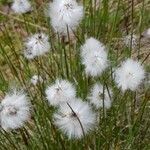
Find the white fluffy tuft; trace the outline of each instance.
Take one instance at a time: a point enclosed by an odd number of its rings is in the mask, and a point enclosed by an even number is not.
[[[90,103],[94,105],[97,109],[101,108],[105,107],[103,108],[109,109],[111,107],[112,101],[111,96],[112,98],[112,93],[111,89],[106,89],[106,86],[104,90],[103,91],[103,86],[101,84],[97,83],[92,87],[90,95],[88,98],[90,101]]]
[[[51,105],[55,106],[59,105],[63,102],[69,101],[75,98],[76,94],[76,92],[75,88],[69,81],[65,80],[56,80],[55,84],[50,85],[46,90],[46,95],[48,100]]]
[[[127,60],[123,62],[119,68],[115,71],[115,82],[116,82],[118,87],[119,87],[124,91],[128,89],[133,90],[131,91],[135,91],[138,87],[144,78],[145,74],[143,67],[138,61],[135,61],[131,59],[127,59]]]
[[[93,129],[96,124],[96,117],[95,113],[91,110],[91,108],[86,102],[82,102],[82,101],[78,99],[75,99],[67,103],[70,105],[64,104],[60,105],[60,109],[59,109],[58,113],[54,114],[54,122],[56,126],[58,126],[59,129],[70,138],[80,138],[85,134],[86,134],[91,130]],[[81,126],[82,123],[82,128]],[[79,121],[80,119],[80,123]]]
[[[46,34],[42,33],[39,33],[34,35],[30,37],[29,37],[25,43],[26,50],[25,48],[24,54],[27,59],[32,59],[37,56],[43,55],[44,54],[50,50],[50,45],[48,40],[48,36]]]
[[[85,43],[81,48],[81,52],[82,64],[84,64],[85,68],[85,71],[87,75],[95,77],[96,76],[101,75],[102,72],[106,69],[108,65],[107,54],[105,46],[100,42],[97,40],[93,38],[88,38],[90,39],[87,39]]]
[[[37,83],[42,82],[43,82],[43,80],[41,76],[39,75],[33,75],[31,79],[31,83],[34,85],[37,85]]]
[[[69,33],[72,33],[72,31],[75,31],[80,22],[82,18],[84,13],[83,10],[83,6],[77,5],[79,4],[75,1],[77,0],[55,0],[51,3],[50,4],[50,9],[49,13],[51,20],[52,28],[53,26],[54,30],[62,35],[67,35],[67,25],[68,27]]]
[[[25,122],[30,118],[30,107],[31,105],[26,95],[26,94],[21,91],[13,91],[13,93],[9,94],[8,93],[2,101],[0,105],[0,122],[1,126],[4,130],[15,129],[22,127]]]
[[[14,0],[13,5],[12,3],[12,7],[11,7],[14,12],[19,14],[26,13],[30,11],[31,11],[32,7],[31,9],[31,5],[29,1],[27,0]]]
[[[147,30],[142,33],[142,36],[146,38],[150,38],[150,28],[147,29]]]

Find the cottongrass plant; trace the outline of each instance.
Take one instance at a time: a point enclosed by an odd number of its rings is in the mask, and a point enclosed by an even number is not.
[[[49,51],[51,46],[50,45],[49,41],[48,40],[48,36],[44,33],[38,33],[36,34],[35,34],[27,38],[25,43],[23,44],[25,45],[24,56],[28,59],[32,59],[38,56],[39,56],[43,55]]]
[[[150,37],[150,28],[147,29],[147,30],[142,33],[142,36],[149,39]]]
[[[133,59],[127,59],[126,61],[122,62],[121,66],[115,71],[115,81],[117,85],[123,92],[127,90],[128,89],[133,90],[131,91],[135,91],[139,86],[143,80],[145,76],[145,72],[143,67],[140,63],[140,62],[132,60]]]
[[[68,31],[70,35],[74,33],[72,32],[75,31],[83,17],[84,13],[83,8],[83,6],[78,4],[76,1],[77,0],[54,0],[54,1],[50,3],[49,15],[51,19],[51,24],[55,32],[59,33],[61,35],[68,35]]]
[[[17,129],[23,126],[25,122],[29,120],[30,119],[31,105],[31,104],[26,94],[22,91],[19,91],[15,90],[10,93],[6,94],[5,98],[2,101],[0,105],[0,124],[3,129],[7,131],[8,130],[13,129]]]
[[[30,2],[27,0],[14,0],[11,9],[12,7],[12,10],[16,13],[21,14],[26,13],[31,11],[32,9]]]
[[[38,83],[42,83],[43,82],[43,78],[39,75],[33,75],[31,79],[32,80],[30,80],[33,85],[37,85]]]
[[[60,107],[57,113],[54,114],[54,122],[59,129],[70,138],[80,138],[84,136],[91,130],[93,130],[96,125],[96,115],[92,110],[88,103],[81,101],[83,100],[77,99],[76,98],[66,103],[63,103]]]
[[[111,107],[112,103],[112,90],[110,88],[108,89],[100,84],[101,83],[96,83],[96,85],[95,83],[93,87],[92,87],[88,98],[90,103],[96,107],[97,109],[102,108],[109,109]]]
[[[46,91],[46,95],[47,99],[50,104],[50,105],[57,106],[61,104],[62,102],[66,102],[71,100],[75,98],[76,96],[76,90],[73,84],[66,80],[62,80],[58,79],[55,82],[55,84],[53,84],[47,87]]]
[[[105,69],[106,69],[108,65],[107,54],[106,48],[102,43],[95,39],[91,37],[92,38],[87,39],[84,44],[84,45],[81,46],[81,55],[82,63],[85,67],[85,71],[88,76],[94,76],[92,77],[100,76]]]

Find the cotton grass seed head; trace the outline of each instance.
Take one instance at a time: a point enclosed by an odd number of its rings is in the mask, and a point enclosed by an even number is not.
[[[80,138],[82,137],[95,127],[96,123],[96,116],[94,112],[93,112],[91,108],[87,103],[82,101],[79,99],[75,99],[67,103],[63,103],[60,107],[57,113],[54,114],[54,122],[57,127],[65,134],[70,138]]]
[[[150,39],[150,28],[149,28],[143,32],[142,35],[144,37]]]
[[[37,33],[39,34],[35,34],[28,38],[27,39],[25,43],[26,50],[25,48],[24,52],[24,56],[28,59],[32,59],[37,56],[43,55],[44,54],[50,50],[50,44],[48,40],[48,36],[46,34],[42,33]]]
[[[26,13],[32,10],[30,2],[27,0],[14,0],[14,1],[11,8],[12,8],[12,10],[16,13],[21,14]]]
[[[75,98],[76,94],[76,90],[72,83],[68,82],[70,81],[65,80],[61,80],[57,79],[55,83],[55,84],[50,85],[46,90],[46,95],[47,99],[51,105],[56,106],[61,104],[62,102],[66,102],[71,100]]]
[[[83,6],[81,6],[75,1],[77,0],[55,0],[51,3],[50,4],[50,9],[49,13],[51,20],[51,24],[55,31],[60,34],[63,35],[67,35],[67,28],[68,26],[69,33],[73,34],[72,33],[72,31],[75,31],[80,22],[82,18],[84,13],[83,12]]]
[[[127,60],[123,62],[119,68],[115,71],[115,81],[118,87],[122,89],[122,91],[124,91],[128,89],[133,90],[131,91],[135,91],[138,87],[144,78],[145,74],[143,67],[138,61],[135,61],[131,59],[127,59]]]
[[[31,79],[31,83],[34,85],[38,85],[36,84],[41,82],[42,84],[43,80],[42,77],[39,75],[33,75]]]
[[[100,74],[106,69],[108,65],[107,54],[105,46],[100,42],[97,40],[93,38],[90,38],[86,40],[84,45],[81,48],[81,55],[82,63],[85,67],[85,71],[87,75],[95,77],[96,76],[102,75]]]
[[[94,105],[97,109],[102,108],[110,109],[108,108],[110,108],[112,103],[112,98],[111,100],[112,96],[112,90],[109,88],[108,90],[107,88],[102,86],[101,84],[97,83],[92,87],[91,92],[88,98],[90,101],[90,103]]]
[[[14,91],[11,93],[6,95],[4,99],[2,101],[0,105],[0,124],[3,129],[7,131],[7,130],[12,129],[16,129],[22,127],[26,121],[30,118],[30,111],[31,105],[25,93],[21,91]]]

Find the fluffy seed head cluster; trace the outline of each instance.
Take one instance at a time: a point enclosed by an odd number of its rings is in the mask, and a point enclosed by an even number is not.
[[[14,0],[13,5],[12,3],[12,7],[11,7],[14,12],[19,14],[26,13],[30,11],[31,11],[31,5],[29,1],[27,0]]]
[[[46,95],[48,100],[50,104],[56,106],[61,104],[62,102],[66,102],[71,100],[75,98],[76,94],[76,92],[75,88],[69,81],[65,80],[56,80],[55,84],[50,85],[46,90]]]
[[[106,89],[106,87],[104,88],[101,84],[97,83],[96,83],[91,90],[91,91],[90,95],[88,99],[90,100],[90,103],[94,105],[97,109],[99,108],[103,108],[103,107],[107,109],[109,109],[111,107],[112,101],[111,96],[112,98],[112,93],[111,89]]]
[[[142,33],[142,37],[143,36],[147,38],[150,38],[150,28],[147,29],[147,30]]]
[[[84,13],[83,12],[83,6],[78,5],[78,2],[77,4],[76,0],[55,0],[51,3],[50,4],[50,9],[49,13],[51,20],[52,27],[53,27],[55,31],[62,35],[67,35],[67,26],[70,34],[72,31],[76,30],[76,29],[80,22],[82,18]]]
[[[32,59],[37,56],[43,55],[45,53],[49,51],[50,47],[49,41],[48,40],[48,36],[46,34],[42,33],[37,33],[39,34],[36,34],[28,38],[27,39],[25,43],[26,50],[25,48],[24,53],[24,54],[27,59]]]
[[[59,129],[63,132],[70,138],[80,138],[85,134],[86,134],[91,130],[92,130],[95,125],[96,121],[96,116],[93,112],[90,107],[86,102],[82,102],[81,100],[75,99],[67,103],[65,103],[60,106],[60,108],[58,112],[54,114],[54,121],[55,125],[59,127]]]
[[[85,68],[86,74],[92,76],[96,76],[101,75],[102,72],[106,69],[108,65],[107,54],[105,46],[97,40],[93,38],[88,38],[90,39],[87,39],[85,43],[81,48],[81,52],[82,64],[84,64]]]
[[[118,87],[119,87],[124,91],[128,89],[133,90],[131,91],[135,91],[138,87],[144,78],[145,74],[143,67],[140,63],[131,59],[127,59],[127,60],[123,62],[119,68],[115,71],[115,82],[117,83]]]
[[[8,93],[2,101],[0,105],[0,124],[1,126],[4,130],[15,129],[22,127],[25,122],[29,119],[30,115],[30,102],[28,100],[27,96],[21,91],[14,91],[13,93],[9,94]]]
[[[33,77],[32,75],[31,82],[33,85],[37,85],[38,82],[43,82],[43,81],[42,77],[38,75],[34,75]]]

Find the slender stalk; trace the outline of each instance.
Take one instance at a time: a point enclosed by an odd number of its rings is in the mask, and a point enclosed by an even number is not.
[[[81,127],[83,135],[85,138],[85,134],[83,126],[78,116],[72,108],[68,102],[67,103],[67,104],[71,110],[73,114],[77,119]]]

